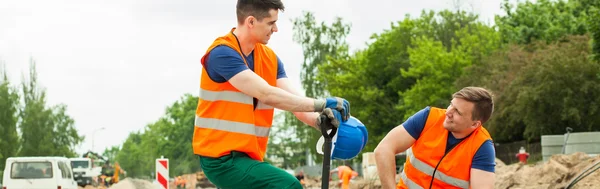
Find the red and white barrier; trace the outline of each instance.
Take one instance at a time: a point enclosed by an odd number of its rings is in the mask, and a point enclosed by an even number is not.
[[[168,159],[165,159],[162,155],[160,159],[156,159],[156,166],[155,164],[156,170],[156,178],[155,180],[157,184],[158,182],[158,188],[161,189],[169,189],[169,185],[168,181],[169,177],[169,172],[168,168],[169,166]]]

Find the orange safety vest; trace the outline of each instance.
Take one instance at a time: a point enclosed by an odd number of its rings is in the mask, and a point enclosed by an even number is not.
[[[400,176],[402,176],[396,188],[429,188],[431,183],[432,176],[435,171],[434,180],[431,188],[470,188],[470,173],[473,157],[481,145],[487,140],[491,140],[490,134],[483,126],[476,129],[468,137],[464,139],[445,155],[445,150],[447,143],[447,139],[450,132],[443,128],[446,110],[437,108],[431,108],[424,128],[420,136],[412,146],[412,154],[408,155],[404,169]]]
[[[199,100],[196,112],[194,133],[192,146],[195,154],[202,156],[215,158],[230,154],[231,151],[237,151],[246,153],[253,159],[262,161],[267,148],[268,138],[273,118],[274,108],[259,101],[257,103],[256,108],[254,108],[254,98],[241,92],[228,82],[218,83],[210,79],[206,70],[202,68],[200,87]],[[276,55],[272,50],[263,44],[257,43],[254,49],[254,72],[272,86],[276,86],[277,78],[277,70],[278,64]],[[248,66],[240,47],[238,40],[233,34],[234,27],[227,35],[217,38],[209,48],[201,60],[203,67],[205,67],[208,55],[213,48],[221,45],[225,45],[237,51]]]

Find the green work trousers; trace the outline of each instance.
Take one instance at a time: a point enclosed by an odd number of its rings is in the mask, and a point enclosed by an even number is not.
[[[294,176],[283,170],[273,166],[268,163],[255,160],[250,158],[247,154],[235,151],[230,154],[218,158],[214,158],[199,156],[201,167],[208,179],[220,189],[253,188],[258,188],[265,189],[269,188],[278,189],[290,188],[295,189],[302,189],[303,188],[299,181]]]

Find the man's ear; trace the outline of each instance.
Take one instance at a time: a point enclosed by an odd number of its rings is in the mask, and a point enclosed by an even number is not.
[[[471,126],[471,127],[476,128],[482,125],[481,122],[481,120],[477,120],[475,121],[474,121],[472,125]]]
[[[256,18],[253,16],[248,16],[246,19],[247,24],[248,22],[249,27],[253,27],[255,22],[256,22]]]

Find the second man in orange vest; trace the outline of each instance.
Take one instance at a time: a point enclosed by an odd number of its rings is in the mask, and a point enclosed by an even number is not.
[[[427,107],[418,112],[401,125],[391,130],[378,145],[375,150],[376,163],[379,175],[383,188],[478,188],[494,188],[494,182],[495,152],[491,137],[483,125],[492,115],[494,105],[491,93],[485,89],[477,87],[466,87],[453,94],[450,104],[446,109]],[[404,168],[400,176],[399,182],[396,186],[395,179],[396,173],[395,154],[409,150]]]

